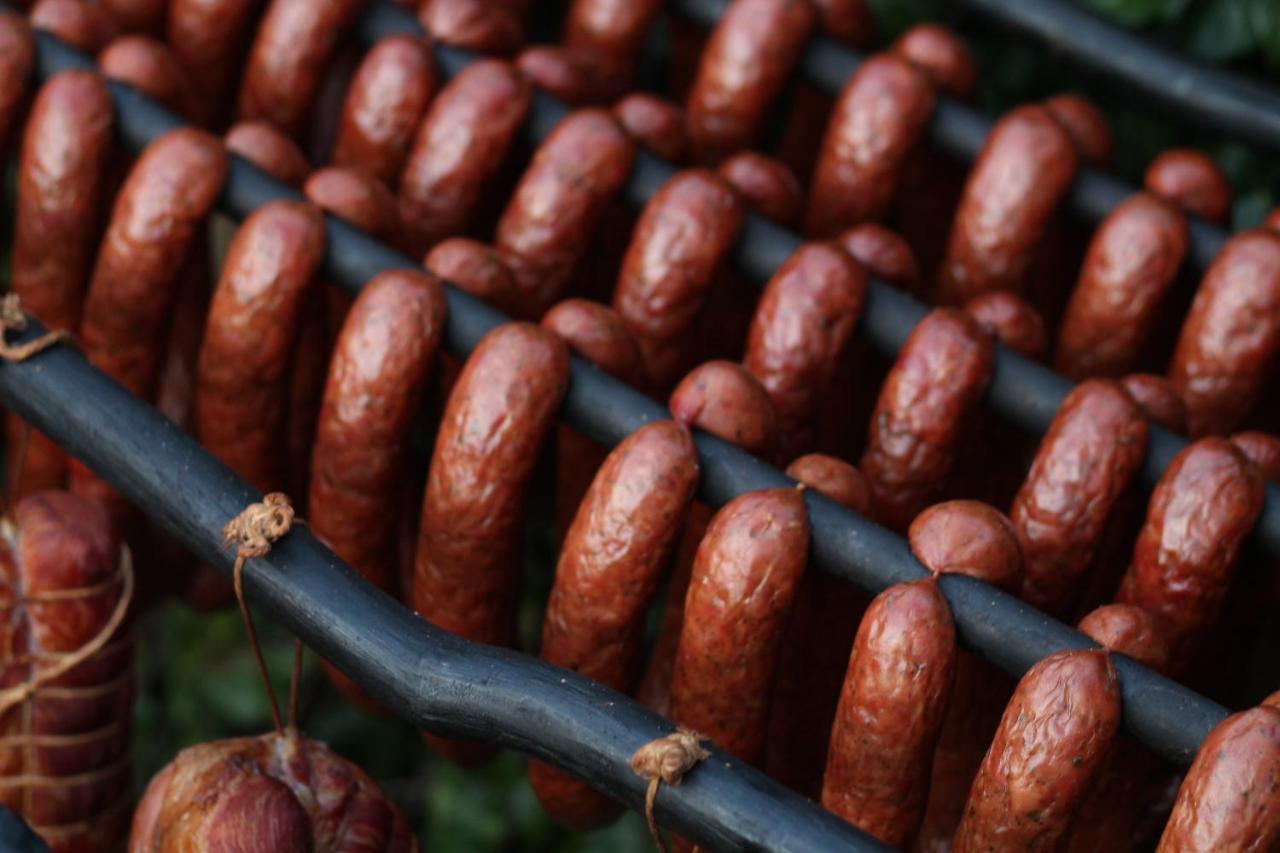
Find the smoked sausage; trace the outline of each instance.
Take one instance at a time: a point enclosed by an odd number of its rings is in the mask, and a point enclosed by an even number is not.
[[[629,88],[649,29],[662,5],[660,0],[574,0],[569,10],[564,31],[563,44],[583,62],[586,79],[591,88],[590,100],[606,101],[620,96]]]
[[[1150,421],[1178,434],[1185,434],[1187,430],[1187,411],[1185,403],[1166,377],[1149,374],[1134,373],[1121,378],[1121,383],[1130,396]]]
[[[186,69],[213,126],[218,127],[229,108],[241,67],[250,47],[253,28],[260,5],[259,0],[168,0],[168,14],[166,24],[166,40],[174,54]]]
[[[570,105],[578,104],[585,99],[588,86],[586,75],[577,55],[559,45],[534,45],[523,49],[514,62],[517,68],[532,84],[558,100]]]
[[[1054,616],[1065,617],[1073,613],[1100,549],[1108,517],[1139,471],[1146,449],[1148,430],[1146,416],[1117,382],[1105,380],[1089,380],[1076,387],[1062,403],[1039,448],[1030,471],[1014,499],[1010,515],[1027,562],[1020,597],[1029,604]]]
[[[28,13],[32,29],[46,31],[84,53],[94,56],[120,32],[115,22],[100,5],[87,3],[82,0],[38,0]]]
[[[891,48],[892,52],[924,71],[938,90],[961,100],[968,100],[976,83],[977,73],[976,63],[966,43],[952,32],[941,26],[927,22],[913,26],[896,39]]]
[[[949,606],[934,577],[892,585],[872,601],[859,626],[831,733],[822,794],[822,806],[898,850],[910,846],[926,805],[932,760],[952,688],[956,657],[955,627]]]
[[[1187,404],[1189,433],[1193,437],[1221,434],[1234,429],[1253,407],[1265,387],[1280,349],[1280,233],[1262,230],[1246,231],[1231,238],[1206,272],[1182,328],[1168,374]]]
[[[1246,431],[1232,436],[1231,441],[1262,473],[1266,479],[1272,482],[1280,482],[1280,437],[1257,431]]]
[[[965,303],[964,310],[980,324],[998,343],[1030,359],[1037,360],[1043,357],[1047,342],[1043,319],[1037,311],[1023,299],[1007,291],[991,291],[977,296]]]
[[[159,35],[163,29],[167,5],[166,0],[100,0],[101,6],[124,33],[142,33],[150,35]]]
[[[814,0],[820,27],[826,35],[844,42],[857,49],[865,49],[873,42],[876,32],[874,13],[868,0]]]
[[[516,300],[515,285],[510,271],[497,251],[486,244],[468,238],[456,237],[440,241],[424,258],[423,265],[438,276],[500,311],[510,312]]]
[[[235,124],[226,132],[225,143],[228,151],[246,160],[276,179],[291,186],[300,188],[312,170],[311,165],[302,151],[295,142],[267,121],[255,120]]]
[[[106,77],[129,85],[176,113],[193,122],[203,123],[205,105],[198,99],[194,83],[187,71],[167,45],[153,38],[139,35],[126,35],[111,41],[102,51],[98,58],[98,65]]]
[[[955,309],[935,309],[914,328],[883,385],[870,424],[870,436],[859,466],[870,481],[878,518],[890,528],[901,532],[938,491],[952,467],[962,424],[985,390],[994,361],[994,342],[971,317]]]
[[[673,421],[657,421],[633,433],[610,454],[596,476],[570,528],[559,559],[543,625],[540,655],[546,661],[579,673],[609,687],[627,692],[634,686],[641,657],[646,612],[677,541],[699,477],[697,454],[689,430]],[[615,818],[619,806],[581,782],[541,762],[530,761],[530,783],[544,808],[556,821],[578,831],[600,826]]]
[[[911,247],[902,237],[879,223],[869,222],[854,226],[841,233],[835,240],[871,274],[898,288],[913,292],[917,291],[919,268]]]
[[[1064,93],[1045,100],[1043,105],[1049,112],[1068,132],[1079,153],[1081,162],[1097,168],[1106,168],[1110,163],[1113,144],[1111,131],[1106,119],[1097,106],[1078,94]]]
[[[803,192],[798,179],[788,166],[780,161],[754,151],[740,151],[721,162],[716,173],[735,189],[753,211],[779,224],[789,227],[799,220],[803,201]]]
[[[419,39],[403,35],[394,35],[380,40],[365,55],[350,82],[344,99],[332,156],[333,165],[363,169],[387,186],[394,186],[402,171],[416,130],[438,86],[438,76],[429,48]]]
[[[523,42],[524,37],[521,19],[508,5],[492,0],[424,0],[419,9],[419,20],[433,39],[442,43],[490,55],[513,55]]]
[[[1205,154],[1191,149],[1170,149],[1163,152],[1149,165],[1144,177],[1144,186],[1148,191],[1173,202],[1186,212],[1220,226],[1226,223],[1231,212],[1232,190],[1225,176],[1215,162]]]
[[[894,196],[903,165],[919,138],[934,108],[935,96],[927,75],[905,60],[889,54],[878,54],[862,64],[842,90],[831,114],[809,188],[809,203],[806,215],[806,232],[815,237],[833,237],[848,227],[884,217]]]
[[[1089,649],[1060,651],[1035,664],[1020,680],[975,780],[952,848],[957,853],[997,850],[1057,849],[1108,752],[1120,725],[1121,705],[1116,671],[1106,651]]]
[[[640,146],[649,150],[659,158],[675,166],[687,161],[690,144],[683,112],[679,106],[663,98],[645,92],[636,92],[621,98],[612,108],[613,115],[620,125]]]

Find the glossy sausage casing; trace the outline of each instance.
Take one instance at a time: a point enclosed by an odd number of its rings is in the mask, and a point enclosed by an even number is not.
[[[629,87],[650,26],[662,5],[660,0],[574,0],[567,15],[563,41],[565,47],[579,57],[584,66],[592,100],[608,100],[623,94]]]
[[[757,455],[767,454],[775,445],[777,438],[777,419],[768,394],[755,377],[741,366],[731,362],[719,360],[704,363],[693,370],[674,388],[667,405],[677,421],[701,429]]]
[[[1149,165],[1144,177],[1144,185],[1147,190],[1172,202],[1186,212],[1218,225],[1225,224],[1231,212],[1232,192],[1226,178],[1214,161],[1201,152],[1190,149],[1171,149],[1163,152]]]
[[[211,117],[221,117],[231,99],[236,79],[251,43],[250,38],[260,4],[257,0],[169,0],[165,39],[190,76]]]

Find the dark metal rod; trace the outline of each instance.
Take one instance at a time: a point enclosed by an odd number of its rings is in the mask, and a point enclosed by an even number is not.
[[[975,160],[993,124],[992,120],[961,102],[940,95],[927,130],[928,137],[935,147],[958,160],[969,162]],[[1138,190],[1105,172],[1083,165],[1078,171],[1064,202],[1066,209],[1086,223],[1095,224],[1104,219],[1117,204]],[[801,69],[806,78],[830,94],[838,94],[864,59],[861,54],[830,38],[819,36],[812,39],[800,59]],[[1187,260],[1195,269],[1203,271],[1211,264],[1228,236],[1223,230],[1194,217],[1188,217],[1190,230]],[[671,8],[705,27],[714,27],[732,0],[672,0]],[[1009,6],[1036,5],[1030,0],[1009,0]],[[1270,117],[1280,124],[1280,114]],[[1153,86],[1166,81],[1154,80]]]
[[[1164,47],[1114,25],[1073,3],[1056,0],[958,0],[959,6],[1006,27],[1019,36],[1037,42],[1104,83],[1115,85],[1176,121],[1259,146],[1272,153],[1280,153],[1280,92],[1235,74],[1197,64]]]
[[[998,347],[994,372],[984,402],[1014,425],[1035,433],[1044,433],[1073,383],[1047,367],[1003,347]],[[885,282],[872,279],[859,331],[880,353],[896,354],[929,307]],[[762,285],[802,245],[803,239],[764,218],[749,213],[735,249],[735,265],[742,272]],[[373,2],[358,24],[358,36],[369,43],[388,35],[422,31],[413,13],[385,2]],[[676,172],[672,166],[641,151],[621,195],[628,204],[639,209]],[[956,103],[940,100],[933,121],[976,152],[991,123],[979,114]],[[1153,487],[1169,463],[1188,444],[1183,437],[1153,425],[1143,477]],[[1253,534],[1271,555],[1280,556],[1280,488],[1269,484],[1266,509]],[[540,92],[532,107],[528,132],[535,141],[543,139],[568,110],[563,104]],[[1130,191],[1098,172],[1096,181],[1086,174],[1076,182],[1076,192],[1087,194],[1104,213]],[[850,71],[859,61],[847,49],[832,40],[816,39],[806,54],[806,62]],[[437,59],[447,75],[457,74],[473,57],[468,52],[436,46]],[[727,0],[678,0],[681,11],[700,10],[699,21],[727,4]],[[835,85],[841,85],[846,75],[831,75]],[[1193,227],[1214,230],[1204,223],[1192,222]]]
[[[368,624],[395,626],[389,638],[377,629],[376,640],[326,624],[323,612],[308,612],[294,596],[296,578],[282,569],[252,576],[289,626],[356,679],[393,695],[387,702],[414,721],[445,731],[492,738],[580,772],[621,769],[602,758],[608,746],[594,730],[600,710],[576,722],[564,707],[554,721],[565,726],[546,735],[558,746],[554,756],[526,722],[553,723],[513,686],[519,655],[467,644],[431,630],[431,648],[411,651],[422,664],[409,679],[396,632],[424,626],[384,596],[364,587],[359,599],[378,602],[379,616]],[[242,483],[224,487],[222,496],[205,495],[210,505],[193,505],[197,478],[230,475],[148,407],[131,398],[73,353],[58,351],[27,364],[0,367],[0,400],[65,446],[207,557],[218,529],[248,498]],[[965,577],[942,580],[962,641],[1011,674],[1019,675],[1036,661],[1057,650],[1091,645],[1086,637],[1005,594]],[[874,593],[898,581],[926,575],[902,538],[810,491],[806,496],[812,520],[812,557],[818,567]],[[1224,708],[1147,669],[1119,659],[1127,729],[1160,755],[1180,764],[1188,764],[1205,734],[1227,714]],[[611,447],[645,423],[670,416],[662,405],[576,358],[562,414],[572,426]],[[715,506],[749,490],[791,484],[784,475],[737,448],[707,435],[696,437],[703,473],[701,495]],[[416,266],[415,262],[329,216],[325,275],[354,293],[377,272]],[[506,318],[450,286],[445,344],[452,354],[464,358],[483,334]],[[265,201],[297,195],[247,163],[235,161],[223,199],[225,211],[242,218]],[[174,118],[128,89],[113,83],[118,121],[131,144],[142,144],[174,125]],[[44,77],[85,59],[46,35],[39,38],[39,74]],[[880,287],[875,295],[913,325],[921,308],[890,288]],[[506,675],[497,679],[479,663],[441,673],[434,668],[453,666],[445,653],[507,663]],[[363,586],[305,535],[290,538],[322,556],[347,586]],[[611,774],[598,778],[607,793],[626,793],[628,804],[636,804],[634,784]],[[677,829],[689,832],[696,809],[680,800],[671,812]],[[597,752],[571,753],[572,743],[557,739],[573,728]],[[315,596],[348,605],[350,590],[325,592],[325,584],[313,579]],[[657,720],[627,703],[626,709],[650,737]],[[645,739],[631,735],[611,761]],[[88,386],[111,398],[94,405]],[[181,451],[181,460],[156,452],[157,447]],[[441,692],[458,703],[441,709]],[[725,816],[724,831],[740,829]]]

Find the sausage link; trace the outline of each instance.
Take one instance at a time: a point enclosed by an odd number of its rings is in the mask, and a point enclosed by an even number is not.
[[[157,36],[163,32],[167,4],[166,0],[100,0],[100,5],[124,33],[140,33]]]
[[[910,245],[900,235],[877,223],[867,222],[848,228],[835,239],[842,247],[872,275],[909,292],[918,292],[919,266]]]
[[[172,312],[172,319],[157,382],[155,408],[187,433],[193,432],[193,412],[198,358],[212,292],[212,264],[208,242],[198,241],[185,260]]]
[[[586,75],[578,57],[569,50],[559,45],[534,45],[524,49],[517,57],[515,63],[516,67],[534,85],[559,100],[571,105],[578,104],[585,100],[589,85]]]
[[[1232,204],[1232,189],[1225,176],[1215,162],[1205,154],[1191,149],[1171,149],[1163,152],[1149,165],[1144,177],[1144,187],[1149,191],[1172,202],[1188,213],[1218,225],[1227,224]]]
[[[1169,637],[1175,675],[1197,663],[1193,653],[1215,625],[1232,578],[1240,548],[1260,514],[1264,498],[1264,477],[1234,445],[1222,439],[1202,439],[1183,450],[1169,465],[1152,494],[1144,524],[1134,548],[1133,559],[1116,595],[1116,602],[1141,606],[1160,620]]]
[[[977,74],[976,63],[966,43],[946,28],[933,23],[923,23],[913,26],[896,39],[891,48],[892,52],[924,71],[938,90],[961,100],[968,100],[976,83]]]
[[[36,30],[46,31],[84,53],[94,56],[119,33],[118,27],[100,5],[87,3],[82,0],[38,0],[29,13],[30,26]]]
[[[1108,517],[1137,474],[1145,454],[1148,432],[1146,417],[1118,382],[1092,379],[1076,387],[1062,403],[1039,448],[1030,471],[1014,499],[1010,515],[1026,558],[1026,569],[1020,595],[1029,604],[1057,617],[1071,615],[1098,555]]]
[[[716,272],[736,240],[743,218],[742,202],[730,186],[707,170],[684,170],[666,182],[646,205],[633,232],[614,293],[613,305],[641,348],[648,374],[655,386],[665,388],[679,375],[691,351],[691,342],[685,339],[704,305]]]
[[[313,172],[305,181],[304,193],[312,204],[350,224],[355,228],[376,238],[386,240],[398,231],[397,210],[394,198],[386,187],[363,170],[354,168],[328,167]]]
[[[1092,236],[1080,274],[1060,325],[1054,367],[1071,378],[1081,379],[1093,376],[1118,376],[1135,368],[1156,324],[1157,313],[1185,257],[1189,234],[1184,216],[1170,203],[1143,192],[1128,198],[1111,211]]]
[[[670,420],[645,425],[616,447],[596,475],[568,533],[558,563],[543,625],[540,657],[550,663],[570,669],[608,687],[627,692],[634,686],[641,655],[646,612],[678,538],[699,477],[697,455],[689,430]],[[530,782],[542,806],[556,821],[577,831],[603,826],[617,817],[619,806],[589,786],[539,761],[529,762]]]
[[[443,629],[474,641],[509,647],[513,638],[524,496],[535,463],[567,387],[569,363],[568,349],[554,335],[531,324],[509,323],[490,332],[473,351],[449,397],[439,429],[425,491],[412,588],[412,604],[418,615]],[[430,736],[427,740],[450,759],[466,762],[481,759],[489,750]]]
[[[1157,672],[1166,672],[1170,663],[1170,654],[1168,644],[1160,625],[1150,613],[1136,606],[1121,604],[1108,604],[1095,609],[1085,616],[1077,626],[1078,630],[1112,653],[1120,653]]]
[[[1280,231],[1280,208],[1275,208],[1267,215],[1263,222],[1261,227],[1271,231]]]
[[[430,50],[420,39],[401,34],[381,39],[365,55],[350,82],[343,102],[332,158],[333,165],[364,169],[387,186],[394,186],[405,164],[414,135],[438,86],[438,76]]]
[[[613,115],[623,129],[642,147],[669,163],[678,165],[686,161],[691,145],[682,109],[668,100],[648,93],[636,92],[621,98],[612,108]]]
[[[315,535],[370,582],[394,596],[400,597],[398,541],[399,500],[410,431],[441,340],[445,311],[444,292],[437,278],[421,272],[403,270],[381,273],[366,284],[349,312],[332,355],[312,452],[308,521]],[[335,684],[358,704],[372,704],[363,690],[330,666]]]
[[[832,731],[822,793],[822,806],[898,850],[910,846],[926,804],[932,758],[952,689],[956,657],[955,629],[951,611],[934,578],[897,584],[880,593],[867,609],[857,633]]]
[[[166,25],[166,41],[186,70],[213,125],[218,127],[229,108],[238,76],[251,44],[251,36],[260,6],[259,0],[168,0],[168,15]]]
[[[1179,790],[1173,810],[1159,842],[1156,853],[1174,853],[1211,850],[1273,850],[1280,845],[1280,740],[1280,710],[1266,705],[1234,714],[1215,727],[1202,744]]]
[[[767,725],[768,696],[786,618],[807,561],[809,524],[801,491],[794,489],[773,489],[747,493],[726,504],[712,520],[697,551],[671,683],[671,716],[677,723],[704,734],[728,752],[753,765],[761,757]]]
[[[1280,437],[1256,431],[1248,431],[1232,435],[1231,441],[1262,473],[1267,480],[1280,483]]]
[[[871,420],[868,444],[859,466],[871,483],[878,517],[890,528],[901,532],[938,491],[952,466],[962,425],[986,388],[994,361],[994,346],[989,336],[967,314],[951,309],[936,309],[917,325],[899,353],[897,361],[884,382]]]
[[[1110,164],[1113,145],[1112,134],[1106,118],[1095,104],[1078,94],[1065,93],[1044,100],[1044,107],[1068,132],[1079,154],[1081,162],[1097,168],[1105,168]]]
[[[490,0],[425,0],[419,10],[419,20],[433,39],[446,44],[486,54],[507,56],[515,53],[525,40],[521,19],[508,5]]]
[[[112,100],[103,79],[90,71],[72,70],[53,75],[38,91],[26,123],[18,169],[11,270],[11,291],[20,297],[24,309],[52,330],[78,330],[82,304],[101,224],[114,119]],[[30,429],[12,413],[6,419],[11,501],[33,492],[64,486],[67,455],[41,433],[27,432],[25,453],[21,453],[24,431]]]
[[[734,0],[721,16],[704,49],[685,107],[695,156],[700,163],[714,164],[739,149],[751,147],[757,138],[767,110],[781,90],[813,28],[816,15],[811,0]]]
[[[1120,380],[1126,391],[1150,421],[1178,434],[1185,434],[1187,429],[1187,409],[1185,403],[1167,378],[1151,374],[1136,373],[1127,375]]]
[[[949,850],[974,778],[998,726],[1005,702],[1012,693],[1013,683],[995,667],[965,649],[957,651],[954,684],[933,758],[929,795],[914,848],[921,851]],[[914,556],[934,574],[961,574],[984,581],[1004,591],[1015,591],[1022,579],[1022,554],[1011,524],[1003,514],[980,501],[956,500],[932,505],[914,519],[907,533]]]
[[[224,141],[229,152],[242,158],[281,182],[300,188],[313,169],[306,156],[293,140],[267,121],[256,120],[236,123],[226,133]]]
[[[440,240],[461,233],[469,226],[482,191],[504,162],[517,130],[523,123],[530,104],[532,90],[527,80],[508,64],[494,60],[483,60],[470,64],[439,92],[418,129],[398,187],[401,216],[406,229],[406,248],[413,256],[421,256]]]
[[[575,111],[561,121],[538,149],[515,190],[497,226],[495,245],[514,274],[518,297],[517,314],[538,318],[559,297],[593,236],[593,226],[609,200],[620,189],[631,169],[635,146],[607,111],[593,108]]]
[[[798,222],[803,204],[803,191],[798,179],[788,166],[780,161],[753,151],[741,151],[725,159],[717,169],[717,174],[735,189],[753,211],[777,223],[789,227]]]
[[[1194,437],[1229,432],[1256,404],[1270,376],[1280,347],[1280,233],[1256,230],[1234,236],[1218,255],[1203,279],[1182,328],[1168,374],[1187,404],[1189,432]]]
[[[138,35],[126,35],[111,41],[98,56],[98,65],[106,77],[129,85],[190,121],[203,123],[205,117],[192,80],[187,71],[168,46],[154,38]]]
[[[618,97],[629,89],[650,27],[661,8],[661,0],[574,0],[568,13],[563,40],[565,47],[580,58],[586,70],[585,76],[591,87],[591,100],[606,101]]]
[[[711,361],[698,366],[681,381],[672,393],[668,404],[674,418],[678,421],[713,434],[755,455],[766,455],[774,446],[777,439],[777,417],[767,392],[752,374],[737,364],[725,361]]]
[[[486,244],[467,238],[457,237],[440,241],[424,258],[423,265],[438,276],[500,311],[509,313],[516,300],[515,284],[511,272],[497,251]]]
[[[321,85],[324,72],[333,55],[340,37],[350,27],[363,5],[363,0],[337,0],[319,5],[310,0],[270,0],[253,41],[241,78],[237,110],[239,120],[266,118],[296,139],[300,138]]]
[[[315,207],[299,202],[271,202],[247,218],[231,241],[213,297],[199,359],[195,413],[199,442],[234,471],[264,493],[280,487],[285,478],[285,455],[281,451],[288,414],[286,405],[290,366],[308,290],[323,258],[325,241],[323,217]]]
[[[179,284],[178,275],[196,242],[204,237],[201,227],[224,183],[228,157],[219,140],[200,131],[182,128],[167,132],[145,149],[134,165],[117,196],[112,216],[101,244],[85,302],[81,328],[81,343],[88,360],[142,400],[153,400],[163,351],[164,337]],[[72,459],[69,468],[74,492],[106,502],[117,521],[127,512],[122,498],[80,463]]]
[[[868,0],[813,0],[821,29],[826,35],[844,42],[857,49],[865,49],[875,42],[876,30],[874,13]]]
[[[1121,711],[1117,674],[1106,652],[1095,650],[1069,650],[1053,654],[1033,666],[1019,682],[977,776],[953,843],[956,853],[1009,849],[1054,849],[1060,845],[1074,815],[1105,758],[1119,726]]]
[[[1047,343],[1043,319],[1035,309],[1023,299],[1007,291],[992,291],[976,296],[965,303],[964,310],[971,316],[1000,344],[1028,358],[1038,360],[1044,356]]]
[[[20,116],[35,61],[35,43],[26,20],[16,13],[0,9],[0,153],[5,149],[10,129]]]
[[[778,461],[787,462],[813,449],[819,413],[865,304],[867,277],[860,265],[833,243],[810,243],[797,250],[772,277],[758,305],[748,335],[744,365],[765,388],[779,419]]]
[[[985,291],[1003,289],[1021,292],[1036,246],[1051,215],[1074,176],[1078,159],[1070,134],[1042,107],[1028,104],[1005,114],[989,135],[969,176],[954,220],[945,257],[939,272],[939,301],[957,304]]]
[[[805,227],[812,236],[831,237],[848,227],[883,217],[892,201],[906,158],[918,141],[936,101],[927,75],[905,60],[889,54],[877,54],[863,63],[842,90],[828,123],[810,185]]]

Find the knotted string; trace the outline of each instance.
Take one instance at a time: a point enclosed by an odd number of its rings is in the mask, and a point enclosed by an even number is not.
[[[645,744],[635,751],[630,761],[633,771],[642,778],[649,780],[645,804],[645,814],[649,830],[659,851],[667,853],[667,845],[657,825],[654,813],[656,798],[660,784],[678,785],[686,773],[709,756],[709,752],[701,746],[703,736],[685,729],[679,730]]]
[[[68,330],[49,331],[34,340],[20,344],[10,344],[7,339],[8,332],[23,332],[28,328],[29,319],[22,309],[19,296],[14,293],[8,293],[0,301],[0,358],[12,362],[21,362],[60,342],[75,340],[73,336]]]

